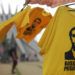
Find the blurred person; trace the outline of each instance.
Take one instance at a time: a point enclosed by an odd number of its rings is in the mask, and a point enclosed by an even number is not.
[[[11,39],[7,39],[7,34],[5,37],[4,41],[2,43],[3,46],[5,51],[8,53],[8,57],[11,57],[13,63],[11,72],[13,73],[11,74],[14,74],[16,69],[16,67],[18,63],[18,59],[17,50],[17,46],[16,41],[13,34],[12,33]]]
[[[15,72],[16,68],[17,64],[18,64],[18,60],[17,49],[17,45],[15,40],[13,40],[11,44],[11,47],[9,52],[10,56],[12,59],[13,64],[12,67],[12,72],[11,70],[12,74],[17,73]]]

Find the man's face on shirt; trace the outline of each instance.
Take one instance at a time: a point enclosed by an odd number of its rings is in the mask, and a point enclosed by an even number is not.
[[[72,37],[71,35],[72,41],[74,44],[75,42],[75,30],[72,31]]]
[[[25,33],[22,34],[27,35],[33,34],[31,33],[34,31],[35,27],[41,23],[41,19],[37,18],[33,21],[33,22],[31,26],[25,29],[27,30],[23,32]]]
[[[72,47],[75,51],[75,30],[73,30],[72,33],[71,37],[72,41]]]
[[[41,20],[36,18],[33,22],[32,25],[33,27],[39,25],[41,22]]]

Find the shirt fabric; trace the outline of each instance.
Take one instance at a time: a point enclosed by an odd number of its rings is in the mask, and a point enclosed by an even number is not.
[[[28,12],[24,20],[22,26],[23,24],[22,28],[20,25],[19,31],[17,37],[21,39],[23,39],[28,43],[33,40],[33,39],[41,30],[47,26],[52,17],[52,15],[44,10],[45,9],[38,7],[34,7],[36,8],[31,8],[33,9],[29,11],[31,12]],[[29,22],[27,22],[27,16],[29,19],[28,18]]]
[[[41,46],[41,52],[40,50],[41,54],[45,55],[44,56],[43,71],[43,75],[75,75],[75,58],[73,57],[72,50],[73,50],[72,47],[73,49],[72,44],[73,44],[70,38],[71,37],[73,36],[69,34],[72,32],[70,31],[72,31],[74,35],[74,32],[72,30],[75,30],[75,11],[73,11],[73,9],[69,7],[65,6],[60,6],[62,7],[59,7],[55,15],[50,22],[45,31],[39,43],[40,48]]]

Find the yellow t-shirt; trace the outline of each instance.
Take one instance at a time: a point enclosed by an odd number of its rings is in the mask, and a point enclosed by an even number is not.
[[[47,28],[46,29],[45,33],[44,34],[41,39],[44,37],[46,38],[42,40],[45,40],[43,41],[40,40],[39,45],[41,48],[41,53],[43,53],[44,57],[43,71],[43,75],[75,75],[75,58],[74,58],[72,50],[75,50],[75,11],[72,10],[74,9],[64,6],[60,6],[62,7],[59,7],[55,15],[52,19]]]
[[[47,26],[52,17],[52,15],[44,10],[43,8],[37,7],[35,8],[34,8],[29,12],[28,12],[27,16],[26,14],[27,17],[26,16],[24,20],[22,25],[23,26],[19,28],[19,32],[17,36],[17,37],[21,39],[22,38],[27,42],[29,43],[33,38],[34,40],[34,38],[43,28]],[[26,21],[27,19],[28,16],[29,20],[29,22]]]

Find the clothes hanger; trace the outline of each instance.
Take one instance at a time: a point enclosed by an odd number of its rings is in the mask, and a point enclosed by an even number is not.
[[[22,7],[21,11],[29,4],[30,0],[26,1],[23,5],[23,9]]]
[[[26,4],[23,4],[23,8],[20,10],[23,11],[24,9],[28,4],[24,3]]]
[[[68,7],[72,5],[75,5],[75,2],[67,4],[64,6]],[[67,11],[75,11],[75,9],[70,9]]]
[[[66,3],[66,7],[70,6],[71,5],[75,5],[75,2],[67,4]]]

